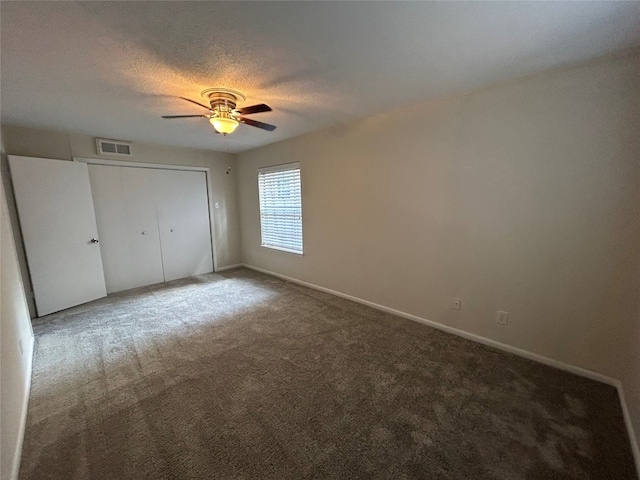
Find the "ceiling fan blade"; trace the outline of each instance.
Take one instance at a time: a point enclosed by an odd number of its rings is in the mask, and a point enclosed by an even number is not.
[[[165,116],[163,116],[161,117],[167,119],[178,118],[197,118],[195,117],[202,118],[209,118],[205,115],[169,115]]]
[[[249,106],[236,109],[236,112],[243,115],[250,114],[265,112],[272,111],[272,110],[268,105],[264,104],[256,104],[258,105]]]
[[[208,110],[210,110],[210,107],[204,105],[198,102],[192,100],[185,97],[178,97],[180,98],[187,101],[202,107]]]
[[[240,117],[239,120],[242,123],[259,128],[264,130],[271,131],[275,130],[276,126],[246,118],[244,117]]]

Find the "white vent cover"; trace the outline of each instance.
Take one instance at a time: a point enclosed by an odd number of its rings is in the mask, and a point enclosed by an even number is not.
[[[132,156],[131,148],[131,144],[127,142],[112,140],[102,139],[96,138],[97,147],[97,151],[98,155],[117,156]]]

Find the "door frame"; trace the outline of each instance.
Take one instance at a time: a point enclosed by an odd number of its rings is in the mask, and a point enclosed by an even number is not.
[[[218,271],[218,264],[217,251],[215,239],[215,206],[213,200],[213,194],[210,167],[187,166],[170,164],[161,164],[145,162],[137,162],[107,159],[83,157],[73,157],[73,162],[79,162],[98,165],[137,168],[144,168],[168,170],[197,171],[204,172],[206,177],[207,196],[209,215],[213,269],[214,273]]]

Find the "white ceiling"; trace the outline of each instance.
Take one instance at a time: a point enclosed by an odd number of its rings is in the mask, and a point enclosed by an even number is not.
[[[117,139],[237,152],[411,104],[461,93],[489,84],[640,46],[640,2],[176,2],[1,2],[0,106],[2,123],[75,132]],[[163,120],[162,114],[200,114],[200,108],[176,98],[182,96],[203,102],[198,93],[209,87],[228,87],[246,93],[246,104],[268,103],[275,111],[251,116],[255,119],[279,126],[272,134],[244,125],[226,139],[216,134],[205,119]]]

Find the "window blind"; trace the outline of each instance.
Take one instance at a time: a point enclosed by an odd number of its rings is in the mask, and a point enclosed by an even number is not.
[[[278,249],[294,253],[303,254],[301,185],[299,163],[260,169],[258,176],[262,246]]]

